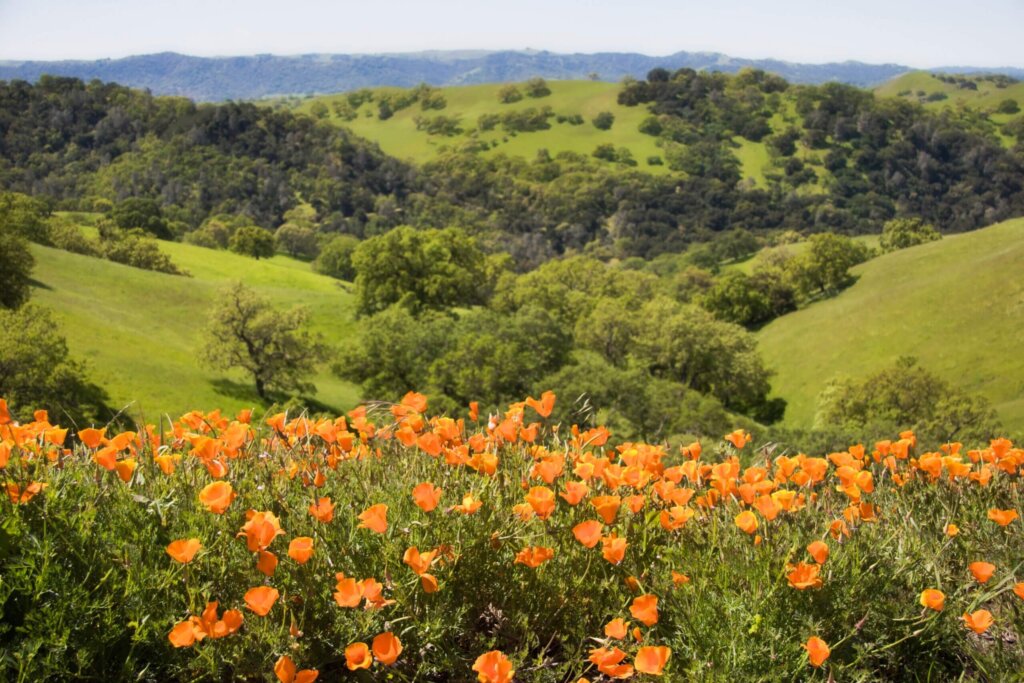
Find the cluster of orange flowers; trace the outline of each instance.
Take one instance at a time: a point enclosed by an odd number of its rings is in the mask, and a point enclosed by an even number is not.
[[[218,413],[187,413],[164,435],[150,425],[139,431],[107,435],[105,429],[82,429],[76,435],[94,462],[130,486],[145,452],[164,475],[172,476],[182,457],[196,458],[213,480],[198,492],[198,502],[212,514],[225,515],[238,496],[228,478],[235,459],[247,456],[253,443],[265,450],[282,449],[293,455],[280,475],[319,488],[342,462],[380,456],[383,442],[394,439],[401,447],[456,467],[469,468],[486,478],[496,473],[513,445],[529,454],[522,501],[510,510],[519,520],[550,520],[562,506],[590,510],[595,517],[572,526],[573,539],[590,551],[600,546],[601,558],[614,565],[622,563],[631,545],[618,521],[653,506],[664,533],[674,533],[728,505],[736,505],[735,526],[759,545],[775,520],[811,508],[830,486],[844,497],[845,508],[806,549],[810,559],[788,565],[787,584],[798,591],[822,587],[821,568],[831,557],[827,538],[839,543],[860,525],[875,523],[883,512],[871,500],[877,477],[887,477],[898,487],[948,481],[987,486],[996,475],[1017,476],[1024,468],[1024,452],[1005,439],[993,440],[988,448],[963,452],[961,443],[944,444],[940,450],[915,456],[916,438],[908,431],[894,441],[878,441],[870,451],[861,444],[822,457],[780,455],[743,468],[738,453],[751,442],[751,435],[741,429],[723,437],[731,446],[718,462],[703,462],[700,442],[680,448],[680,462],[671,466],[664,446],[628,442],[606,450],[609,434],[603,427],[584,431],[576,427],[547,446],[536,443],[542,422],[526,422],[527,408],[543,420],[551,415],[556,398],[552,392],[512,405],[504,415],[492,415],[472,434],[463,419],[426,417],[427,397],[411,392],[391,410],[393,424],[380,428],[370,421],[365,406],[332,420],[274,415],[265,419],[269,435],[253,428],[248,410],[231,420]],[[54,462],[73,454],[64,445],[68,431],[52,426],[42,410],[29,425],[16,425],[0,398],[0,470],[6,469],[12,454]],[[638,673],[660,675],[673,653],[665,646],[642,644],[631,656],[612,641],[626,641],[631,625],[620,617],[606,624],[603,645],[590,651],[588,660],[601,675],[624,679]],[[249,509],[239,533],[262,575],[273,578],[279,559],[271,547],[285,532],[274,513]],[[189,647],[204,639],[225,637],[239,630],[244,620],[240,610],[228,610],[218,617],[218,603],[210,602],[204,611],[175,625],[167,637],[175,647]],[[358,579],[337,572],[334,598],[340,608],[380,609],[395,603],[383,595],[384,586],[373,577]],[[345,665],[351,670],[396,663],[403,646],[392,632],[383,632],[369,643],[357,642],[345,647]],[[409,546],[401,558],[428,594],[442,589],[433,568],[455,558],[458,549],[444,545],[424,551]],[[484,683],[511,681],[514,665],[499,650],[480,655],[472,668]],[[245,608],[260,618],[269,614],[280,596],[273,586],[260,584],[244,593]],[[435,512],[448,492],[425,480],[409,492],[414,503],[425,515]],[[659,621],[658,596],[646,593],[635,598],[629,609],[632,618],[649,629]],[[516,551],[512,563],[536,570],[555,557],[556,548],[533,544]],[[358,514],[359,527],[377,535],[388,532],[388,505],[376,503]],[[203,546],[199,538],[185,538],[167,545],[167,552],[177,563],[192,563]],[[5,482],[11,503],[26,504],[46,488],[39,481]],[[316,553],[314,538],[300,535],[288,541],[287,557],[303,565]],[[316,670],[298,670],[286,655],[273,668],[280,681],[315,681]],[[307,513],[320,524],[331,524],[336,508],[330,497],[315,498]],[[447,512],[470,515],[479,511],[485,502],[471,491],[462,493]],[[804,644],[811,665],[820,666],[831,656],[828,644],[814,635]],[[964,626],[980,634],[993,624],[992,614],[982,609],[963,616]],[[1018,520],[1017,510],[992,508],[987,518],[1003,528]],[[921,606],[942,611],[946,596],[931,587],[921,593]],[[969,566],[978,583],[986,583],[997,568],[981,560]],[[690,578],[673,570],[672,584],[684,587]],[[478,405],[470,404],[470,421],[480,421]],[[638,625],[630,633],[641,644],[645,636]],[[1024,583],[1015,584],[1013,591],[1024,600]]]

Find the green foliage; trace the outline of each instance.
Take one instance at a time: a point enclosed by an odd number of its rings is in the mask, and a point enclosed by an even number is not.
[[[275,242],[274,237],[269,231],[254,225],[239,227],[233,234],[229,241],[230,251],[257,259],[264,258],[269,258],[275,254]]]
[[[312,228],[291,222],[285,222],[274,232],[274,242],[277,249],[286,253],[294,258],[313,259],[318,255],[319,247],[316,233]]]
[[[313,267],[316,272],[341,280],[353,281],[357,275],[351,258],[359,244],[359,240],[351,235],[336,235],[325,244],[313,263]]]
[[[546,80],[540,77],[535,77],[528,80],[524,87],[525,94],[529,97],[534,98],[539,98],[548,96],[551,94],[551,90],[546,81]]]
[[[610,130],[614,123],[615,117],[613,113],[604,111],[597,114],[591,121],[592,125],[599,130]]]
[[[155,200],[138,197],[133,197],[120,202],[115,205],[111,213],[111,217],[116,225],[123,230],[140,229],[160,239],[171,239],[173,236],[159,204]]]
[[[849,272],[850,268],[871,258],[869,248],[848,237],[832,233],[819,233],[809,237],[809,247],[801,254],[793,259],[792,265],[794,278],[803,296],[825,295],[836,292],[852,283],[852,277]]]
[[[514,85],[510,84],[502,87],[498,92],[498,99],[501,104],[510,104],[521,100],[523,96],[519,88]]]
[[[450,137],[460,134],[463,130],[461,126],[461,117],[455,116],[436,115],[432,117],[420,116],[415,117],[414,121],[417,130],[423,131],[430,135],[436,135]]]
[[[257,393],[261,399],[267,401],[271,390],[312,392],[316,389],[302,378],[312,372],[316,364],[326,359],[327,350],[318,335],[310,333],[306,328],[309,316],[305,308],[298,307],[285,311],[275,310],[269,302],[238,281],[225,289],[212,312],[206,340],[201,352],[202,360],[213,368],[241,368],[253,377]]]
[[[8,331],[0,336],[0,395],[16,408],[15,416],[28,419],[33,409],[47,409],[53,420],[82,426],[97,421],[104,422],[113,415],[106,405],[107,396],[100,388],[88,381],[86,368],[80,363],[71,359],[65,339],[60,333],[54,317],[47,309],[30,304],[16,311],[0,310],[0,329]]]
[[[996,108],[996,113],[1011,115],[1019,113],[1021,110],[1019,103],[1015,99],[1007,98],[999,103],[999,104]]]
[[[696,391],[714,396],[727,407],[739,412],[750,413],[766,402],[771,374],[758,354],[756,339],[740,326],[715,319],[711,314],[696,306],[681,304],[665,297],[659,297],[643,305],[637,312],[639,321],[648,321],[635,341],[633,355],[654,376],[678,382]]]
[[[63,216],[54,216],[49,220],[48,233],[50,243],[53,247],[74,253],[91,256],[102,257],[102,245],[85,234],[79,225],[72,220]]]
[[[889,252],[941,239],[941,234],[930,225],[924,223],[920,218],[898,218],[885,222],[879,244],[883,252]]]
[[[108,224],[101,224],[99,250],[107,260],[133,267],[175,275],[191,275],[188,272],[177,267],[166,253],[162,252],[157,242],[140,229],[123,230]]]
[[[47,220],[50,214],[49,208],[45,202],[38,198],[15,192],[0,193],[0,234],[17,236],[32,242],[43,244],[49,244],[50,240]]]
[[[0,229],[0,309],[6,308],[13,309],[21,306],[31,297],[30,280],[34,263],[34,259],[28,248],[27,242],[20,235]]]
[[[730,271],[717,278],[714,284],[703,296],[700,301],[701,306],[713,313],[717,318],[749,327],[758,325],[776,317],[766,292],[757,287],[752,278],[739,271]]]
[[[933,442],[974,441],[984,439],[986,434],[999,433],[1001,427],[989,402],[978,394],[971,394],[941,379],[918,364],[916,358],[902,357],[893,365],[869,376],[858,379],[833,380],[819,396],[818,420],[824,425],[844,428],[849,431],[858,431],[867,428],[887,429],[890,434],[899,427],[912,429],[920,436]]]
[[[358,310],[363,316],[381,311],[393,304],[400,303],[415,312],[427,309],[440,309],[484,303],[489,297],[493,284],[485,256],[474,239],[461,230],[452,228],[441,230],[419,230],[409,227],[401,227],[362,242],[351,256],[356,275]]]

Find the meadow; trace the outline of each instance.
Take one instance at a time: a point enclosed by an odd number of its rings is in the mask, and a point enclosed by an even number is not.
[[[192,409],[235,411],[260,404],[250,377],[238,372],[221,372],[200,366],[198,357],[208,317],[222,288],[233,281],[242,281],[281,308],[302,305],[310,309],[310,327],[334,344],[343,344],[353,333],[353,298],[345,283],[313,272],[309,263],[281,255],[258,260],[223,250],[212,250],[177,242],[160,242],[160,248],[193,276],[183,277],[149,271],[33,244],[35,259],[33,300],[54,311],[73,355],[88,362],[91,379],[107,390],[113,408],[125,410],[129,417],[155,420],[162,415],[175,416]],[[318,390],[312,398],[336,413],[357,403],[358,388],[338,378],[325,365],[310,377]]]
[[[334,419],[279,413],[253,423],[251,414],[187,413],[169,427],[141,426],[127,433],[85,428],[73,436],[38,412],[33,423],[15,424],[0,400],[0,466],[6,486],[0,532],[1,676],[19,682],[53,677],[113,680],[224,680],[563,681],[574,683],[621,680],[1010,680],[1024,668],[1024,595],[1019,484],[1024,452],[1004,438],[981,444],[924,444],[909,432],[832,453],[806,454],[782,451],[743,430],[678,448],[619,442],[602,427],[583,431],[547,420],[558,398],[549,393],[511,405],[504,414],[478,415],[473,405],[456,418],[429,416],[428,397],[410,392],[399,404],[366,406]]]
[[[774,320],[757,333],[759,348],[768,366],[777,372],[772,381],[774,392],[788,401],[785,424],[809,428],[814,422],[816,400],[828,381],[837,376],[862,377],[893,363],[900,356],[916,356],[921,364],[945,379],[989,398],[1005,425],[1017,429],[1024,423],[1024,360],[1019,342],[1024,331],[1024,284],[1015,275],[1024,259],[1024,219],[1016,219],[973,232],[946,236],[942,240],[882,255],[852,269],[858,281],[840,294]]]
[[[334,102],[346,98],[344,94],[305,99],[297,110],[308,113],[316,102],[326,104],[331,112],[327,120],[335,124],[347,127],[360,136],[378,143],[383,151],[395,157],[421,163],[432,160],[444,146],[456,147],[469,141],[465,134],[450,137],[429,135],[416,129],[415,116],[459,116],[464,130],[475,129],[480,116],[550,106],[556,114],[581,115],[585,121],[579,125],[557,123],[552,118],[550,129],[508,134],[499,127],[492,131],[479,131],[475,139],[495,145],[487,153],[499,153],[533,159],[539,149],[547,149],[551,155],[567,151],[589,156],[599,144],[607,144],[629,148],[640,166],[650,173],[666,173],[666,166],[649,166],[646,162],[647,156],[663,156],[662,150],[655,145],[656,137],[641,133],[637,128],[650,113],[643,107],[627,107],[617,103],[620,86],[614,83],[583,81],[549,81],[550,95],[538,98],[527,97],[505,105],[497,99],[501,84],[491,84],[437,88],[448,104],[440,111],[423,111],[418,104],[402,109],[386,120],[378,118],[376,102],[363,103],[356,111],[356,118],[345,122],[330,109]],[[605,110],[616,117],[610,130],[602,131],[592,125],[591,120]],[[373,93],[396,93],[396,88],[373,89]]]

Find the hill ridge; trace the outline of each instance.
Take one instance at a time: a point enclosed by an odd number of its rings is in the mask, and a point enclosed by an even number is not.
[[[151,90],[154,94],[187,96],[202,102],[258,98],[283,95],[342,92],[363,87],[410,87],[423,82],[436,86],[521,81],[534,76],[556,79],[583,79],[596,72],[600,80],[617,81],[625,76],[641,77],[654,67],[700,69],[734,72],[747,67],[769,70],[795,83],[814,84],[835,81],[861,86],[874,86],[915,69],[894,63],[874,64],[854,60],[817,64],[770,59],[737,58],[717,52],[676,52],[662,57],[628,52],[560,53],[543,50],[453,50],[400,53],[311,53],[295,55],[262,54],[243,56],[198,57],[172,51],[94,60],[0,60],[0,80],[36,80],[43,74],[109,81]],[[962,73],[992,72],[1024,78],[1024,69],[1012,67],[986,68],[963,66],[931,69],[938,71]]]

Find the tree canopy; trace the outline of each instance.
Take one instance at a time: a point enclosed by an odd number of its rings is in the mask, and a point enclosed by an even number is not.
[[[303,379],[312,372],[316,365],[326,359],[327,350],[320,337],[307,329],[308,314],[301,306],[283,311],[274,309],[269,302],[241,283],[235,283],[222,291],[212,312],[201,357],[211,367],[221,369],[241,368],[252,376],[258,396],[265,401],[270,399],[270,390],[291,391],[314,391],[314,387]]]

